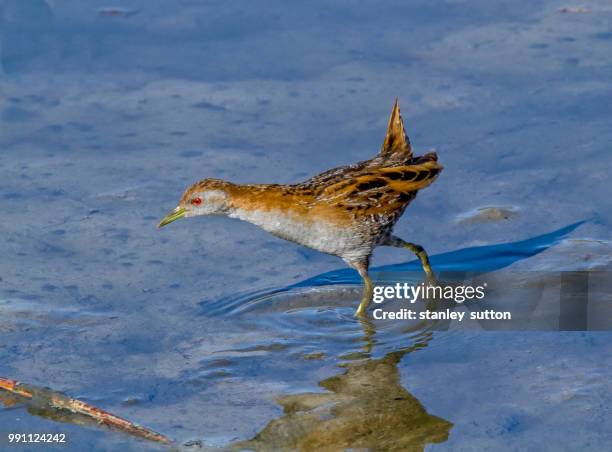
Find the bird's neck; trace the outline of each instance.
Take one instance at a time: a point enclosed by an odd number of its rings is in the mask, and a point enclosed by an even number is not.
[[[350,215],[341,209],[336,209],[324,202],[317,200],[311,192],[298,190],[295,186],[272,184],[262,184],[260,185],[232,185],[228,193],[228,216],[255,224],[270,232],[297,224],[301,224],[307,227],[314,222],[329,223],[342,228],[350,222]]]
[[[236,185],[229,186],[226,192],[228,196],[228,216],[237,218],[248,221],[254,215],[264,213],[278,213],[295,210],[297,205],[292,194],[287,190],[287,186],[274,184]]]
[[[303,233],[303,229],[311,224],[312,219],[308,214],[308,209],[296,199],[296,197],[287,186],[277,185],[234,185],[228,192],[228,205],[227,216],[251,223],[277,236],[291,240],[297,240]]]

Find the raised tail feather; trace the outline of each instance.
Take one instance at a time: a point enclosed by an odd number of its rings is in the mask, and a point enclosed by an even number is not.
[[[412,149],[408,138],[405,131],[403,122],[400,111],[398,99],[396,98],[389,120],[387,131],[380,155],[384,160],[403,161],[409,161],[412,157]]]

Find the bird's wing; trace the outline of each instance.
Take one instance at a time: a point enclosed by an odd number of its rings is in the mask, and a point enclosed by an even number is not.
[[[393,167],[373,168],[354,177],[350,177],[325,187],[317,197],[317,201],[352,211],[354,214],[363,215],[392,213],[402,208],[414,198],[417,191],[431,184],[443,168],[435,159],[435,154],[432,153],[414,160],[415,164]]]
[[[319,194],[324,188],[330,186],[347,179],[363,173],[369,168],[370,160],[354,164],[330,169],[307,180],[296,185],[295,187],[305,189],[311,189],[315,194]]]

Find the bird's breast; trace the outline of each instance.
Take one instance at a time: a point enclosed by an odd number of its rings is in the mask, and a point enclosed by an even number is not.
[[[355,253],[360,254],[362,249],[370,247],[360,232],[358,225],[346,221],[340,222],[318,217],[312,212],[308,211],[300,212],[285,209],[258,210],[240,209],[231,213],[230,217],[237,218],[251,223],[278,237],[327,253],[343,257]]]

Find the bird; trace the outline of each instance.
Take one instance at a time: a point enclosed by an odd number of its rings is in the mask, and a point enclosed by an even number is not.
[[[196,182],[186,189],[178,204],[157,226],[161,228],[181,218],[205,215],[221,215],[249,222],[278,237],[340,258],[359,273],[364,286],[362,298],[355,313],[357,317],[365,316],[373,294],[374,287],[368,271],[373,250],[379,246],[404,248],[413,252],[420,261],[428,282],[435,283],[435,277],[426,252],[422,246],[404,240],[393,234],[393,228],[408,206],[415,198],[418,191],[430,185],[439,175],[443,168],[439,163],[436,152],[429,152],[415,157],[404,126],[397,97],[388,122],[387,130],[381,150],[371,159],[331,169],[302,182],[293,184],[238,184],[219,179],[207,178]]]

